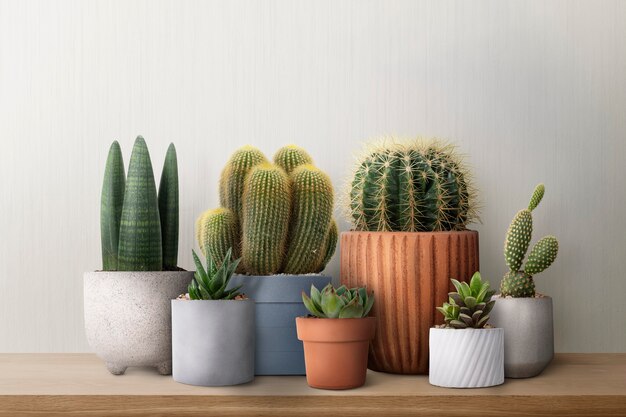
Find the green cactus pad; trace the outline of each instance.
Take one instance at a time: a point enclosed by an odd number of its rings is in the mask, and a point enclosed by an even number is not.
[[[241,148],[234,152],[222,172],[220,180],[220,205],[231,210],[232,210],[241,224],[242,219],[242,199],[246,177],[252,168],[257,165],[268,161],[262,152],[256,148],[248,145]]]
[[[287,174],[291,174],[293,170],[302,165],[307,164],[313,164],[313,161],[309,154],[303,149],[295,145],[288,145],[279,149],[274,156],[274,163],[282,168]]]
[[[326,247],[329,227],[332,217],[334,200],[332,183],[329,177],[319,169],[308,163],[295,169],[290,176],[292,193],[292,215],[289,230],[289,245],[284,270],[288,274],[302,274],[318,270],[326,255]]]
[[[504,252],[507,265],[511,271],[518,271],[521,267],[524,258],[528,249],[532,233],[532,216],[530,210],[524,209],[518,212],[510,225],[506,236]]]
[[[205,257],[209,257],[214,260],[218,266],[223,262],[230,248],[235,259],[239,257],[240,251],[238,237],[238,223],[234,214],[230,209],[222,208],[217,208],[203,213],[196,222],[196,234],[201,251]]]
[[[159,209],[161,228],[163,259],[163,270],[175,270],[177,266],[179,227],[179,199],[177,158],[175,146],[172,142],[168,148],[165,159],[160,182],[158,194]]]
[[[531,276],[539,273],[543,271],[551,265],[557,257],[558,249],[558,240],[553,236],[546,236],[537,242],[532,248],[525,265],[525,272]]]
[[[101,210],[100,215],[103,270],[108,271],[113,271],[118,269],[118,250],[121,215],[124,201],[125,179],[125,175],[122,155],[120,146],[118,142],[114,141],[110,147],[106,163],[103,186],[101,194]]]
[[[509,271],[504,277],[501,282],[500,290],[502,296],[511,296],[516,298],[527,297],[535,297],[535,285],[533,277],[523,271]]]
[[[464,230],[467,223],[473,221],[476,217],[473,201],[475,197],[472,186],[469,182],[469,175],[461,159],[455,152],[453,147],[442,142],[418,140],[400,143],[396,142],[385,143],[370,150],[365,158],[360,161],[354,175],[349,195],[349,206],[350,216],[356,230],[385,231],[423,231]]]
[[[263,163],[253,167],[246,178],[243,196],[244,204],[242,208],[242,257],[245,269],[248,273],[258,275],[270,275],[279,272],[286,254],[291,206],[291,194],[289,178],[283,169],[270,163]]]
[[[545,188],[544,184],[539,184],[535,189],[529,203],[528,210],[532,212],[538,205],[541,201],[543,197],[545,192]]]
[[[124,200],[121,217],[118,256],[118,270],[125,271],[160,271],[162,267],[162,245],[160,221],[157,194],[148,148],[143,138],[139,136],[135,142],[132,153],[125,187]]]

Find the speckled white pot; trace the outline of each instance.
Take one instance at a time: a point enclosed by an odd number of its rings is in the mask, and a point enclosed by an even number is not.
[[[86,335],[89,344],[93,350],[105,363],[108,370],[115,375],[123,374],[128,366],[155,366],[160,374],[169,375],[172,369],[171,334],[171,300],[181,294],[186,292],[187,286],[193,277],[193,271],[133,272],[85,272],[84,277],[84,311]]]
[[[504,332],[502,328],[470,329],[431,328],[429,338],[430,365],[429,372],[429,382],[433,385],[451,388],[477,388],[498,385],[504,383]]]

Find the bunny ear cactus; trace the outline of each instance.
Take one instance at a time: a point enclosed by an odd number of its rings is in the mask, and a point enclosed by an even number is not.
[[[472,185],[469,172],[460,156],[452,145],[436,140],[425,141],[420,139],[408,141],[401,141],[390,139],[367,149],[364,157],[359,160],[349,191],[348,212],[356,231],[403,231],[410,232],[456,230],[465,230],[467,224],[477,219],[474,187]]]
[[[472,277],[469,284],[465,282],[460,282],[454,279],[451,280],[457,291],[449,293],[449,302],[444,303],[442,307],[437,307],[438,311],[443,314],[446,325],[448,327],[459,329],[472,328],[484,328],[489,319],[489,315],[496,301],[491,299],[496,290],[491,290],[488,282],[482,280],[480,273],[476,272]]]
[[[320,291],[314,286],[311,286],[310,297],[303,291],[302,296],[303,302],[308,311],[314,316],[320,318],[360,318],[367,317],[374,303],[374,297],[372,293],[369,296],[365,288],[353,288],[349,289],[343,286],[336,289],[330,283]]]
[[[558,240],[553,236],[546,236],[533,245],[523,270],[522,265],[530,244],[532,232],[532,212],[542,200],[545,192],[544,184],[539,184],[534,191],[527,209],[523,209],[517,213],[508,230],[505,241],[504,251],[506,263],[510,270],[503,278],[500,289],[503,296],[522,297],[534,297],[536,293],[533,276],[547,269],[555,261],[558,251]]]
[[[302,148],[290,145],[280,149],[274,157],[274,164],[270,163],[258,149],[247,146],[236,151],[230,159],[222,173],[220,188],[220,197],[223,207],[203,213],[196,222],[196,234],[200,248],[206,256],[209,252],[218,263],[223,259],[226,248],[232,247],[236,257],[241,253],[242,260],[238,272],[259,275],[269,275],[278,273],[303,274],[320,272],[330,260],[335,251],[338,237],[337,225],[332,218],[333,204],[333,189],[329,177],[312,164],[312,159]]]
[[[101,200],[101,229],[103,261],[103,269],[107,271],[156,271],[176,269],[178,246],[178,178],[176,152],[172,143],[169,147],[165,161],[158,194],[156,188],[149,152],[144,139],[139,135],[135,142],[130,161],[127,178],[125,178],[121,150],[117,140],[112,144],[108,155]]]

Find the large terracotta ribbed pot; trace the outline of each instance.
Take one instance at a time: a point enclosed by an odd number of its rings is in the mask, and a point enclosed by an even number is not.
[[[443,323],[443,318],[436,313],[436,307],[448,299],[448,292],[453,291],[449,278],[455,278],[461,281],[469,281],[473,273],[479,270],[479,239],[477,231],[423,232],[352,232],[342,232],[340,245],[341,263],[341,283],[350,287],[365,286],[374,293],[376,300],[371,314],[377,318],[376,336],[370,346],[368,368],[377,371],[405,374],[424,374],[428,372],[429,345],[429,331],[432,326]]]

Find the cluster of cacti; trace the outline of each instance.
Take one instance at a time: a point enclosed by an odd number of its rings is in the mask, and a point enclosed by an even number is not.
[[[347,210],[356,231],[404,231],[408,232],[464,230],[467,224],[477,219],[476,194],[468,171],[461,156],[456,152],[454,146],[437,140],[406,140],[398,141],[392,138],[368,148],[363,158],[359,159],[353,179],[349,185]]]
[[[232,250],[229,248],[224,259],[219,267],[210,255],[206,258],[206,270],[195,251],[192,250],[193,257],[196,267],[196,271],[192,280],[188,287],[189,300],[230,300],[240,296],[239,290],[241,286],[230,289],[226,289],[230,280],[241,259],[232,260]]]
[[[447,327],[459,329],[470,328],[484,328],[489,319],[489,315],[496,301],[491,298],[495,294],[495,290],[490,290],[490,285],[487,281],[483,281],[479,272],[476,272],[472,277],[469,284],[452,279],[451,280],[457,291],[449,293],[449,302],[443,303],[443,307],[437,307],[437,310],[442,313]]]
[[[119,143],[115,140],[110,148],[107,160],[101,198],[101,234],[103,270],[110,271],[156,271],[177,269],[179,204],[177,159],[174,145],[170,144],[165,159],[158,194],[156,188],[148,147],[140,135],[135,142],[130,161],[127,178],[125,174],[122,155]]]
[[[227,249],[232,247],[234,256],[243,258],[237,272],[258,275],[269,275],[278,273],[295,274],[317,273],[323,270],[335,251],[338,235],[337,226],[332,217],[333,209],[333,188],[329,177],[313,165],[311,157],[301,148],[291,145],[279,149],[274,158],[274,163],[270,163],[260,150],[250,146],[243,147],[234,153],[222,171],[219,189],[221,208],[205,211],[196,221],[196,236],[201,250],[205,255],[209,255],[219,263],[224,259]]]
[[[374,298],[373,294],[368,294],[365,288],[353,288],[349,289],[344,286],[335,289],[331,284],[329,284],[320,291],[315,286],[311,285],[310,297],[303,291],[302,296],[303,302],[308,311],[314,316],[320,318],[360,318],[365,317],[369,314],[374,302]]]
[[[531,239],[533,224],[531,211],[536,208],[542,199],[545,191],[544,184],[539,184],[534,191],[527,209],[520,210],[514,218],[508,230],[505,241],[504,252],[506,262],[510,270],[503,278],[500,289],[503,296],[522,297],[535,297],[535,285],[533,277],[547,268],[555,261],[558,251],[558,240],[553,236],[547,236],[538,241],[533,247],[523,268],[522,263],[528,250]]]

